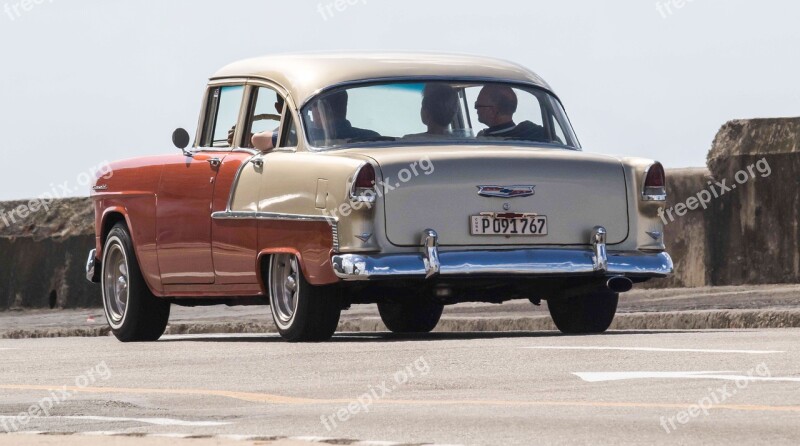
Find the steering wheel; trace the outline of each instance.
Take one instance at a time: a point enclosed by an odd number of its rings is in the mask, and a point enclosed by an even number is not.
[[[281,120],[281,116],[276,114],[258,114],[260,115],[255,115],[253,118],[253,122],[267,120],[279,121]]]

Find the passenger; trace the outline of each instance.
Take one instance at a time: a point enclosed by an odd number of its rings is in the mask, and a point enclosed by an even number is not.
[[[511,87],[499,85],[488,85],[481,90],[475,105],[479,121],[488,127],[477,134],[479,138],[493,137],[514,140],[523,140],[543,142],[549,142],[544,128],[530,121],[525,121],[518,124],[514,124],[513,115],[517,112],[518,102],[517,95]]]
[[[381,135],[374,131],[353,127],[347,118],[349,97],[347,91],[341,91],[335,93],[329,94],[316,101],[312,108],[313,120],[316,126],[311,128],[309,132],[311,136],[312,142],[321,142],[325,140],[354,140],[375,138],[379,138]]]
[[[458,102],[458,96],[456,90],[448,85],[442,84],[428,84],[424,89],[421,110],[420,112],[422,123],[427,126],[427,132],[416,134],[406,135],[403,139],[417,139],[451,137],[450,126],[453,122],[459,107]]]

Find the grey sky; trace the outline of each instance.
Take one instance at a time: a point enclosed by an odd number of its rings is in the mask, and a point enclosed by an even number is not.
[[[800,3],[793,1],[696,0],[658,12],[655,0],[506,1],[364,0],[331,15],[320,13],[331,0],[253,1],[143,0],[46,0],[25,12],[19,0],[0,0],[0,119],[2,134],[0,153],[4,162],[0,200],[38,196],[67,181],[74,189],[79,175],[106,160],[172,152],[170,134],[176,126],[194,130],[202,91],[207,77],[221,66],[238,59],[277,52],[360,49],[375,50],[425,50],[489,55],[520,62],[545,77],[563,101],[586,151],[659,158],[668,167],[701,166],[719,125],[733,118],[800,116]],[[86,195],[85,187],[73,194]]]

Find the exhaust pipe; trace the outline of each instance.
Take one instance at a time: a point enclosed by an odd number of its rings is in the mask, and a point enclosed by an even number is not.
[[[607,280],[606,287],[611,291],[617,293],[624,293],[630,291],[633,287],[633,282],[629,278],[622,276],[615,276]]]

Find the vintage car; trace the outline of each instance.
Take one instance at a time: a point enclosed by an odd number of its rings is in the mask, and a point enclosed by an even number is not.
[[[86,278],[101,285],[105,313],[114,335],[121,341],[151,341],[164,334],[172,304],[187,306],[268,304],[279,333],[288,341],[322,341],[334,335],[342,311],[354,304],[376,304],[387,329],[399,333],[429,332],[436,327],[445,305],[467,302],[501,303],[512,299],[545,300],[556,325],[563,333],[598,333],[606,331],[614,318],[619,295],[637,283],[669,276],[674,268],[663,241],[663,224],[658,213],[666,198],[664,169],[660,163],[648,159],[614,157],[583,152],[560,101],[543,79],[517,64],[487,58],[457,55],[352,53],[277,55],[236,62],[218,71],[207,84],[193,146],[186,130],[177,129],[172,138],[180,153],[137,158],[112,164],[113,174],[97,178],[92,192],[96,213],[96,247],[88,256]]]

